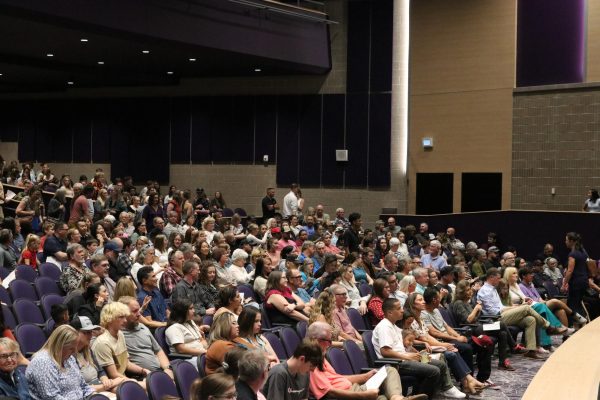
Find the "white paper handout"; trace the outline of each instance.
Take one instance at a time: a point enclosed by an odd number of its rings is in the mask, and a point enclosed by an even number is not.
[[[497,322],[487,324],[483,324],[483,331],[493,331],[500,330],[500,321],[495,321]]]
[[[387,376],[387,371],[385,365],[384,367],[380,368],[377,373],[370,378],[365,384],[365,386],[368,390],[373,389],[378,389],[386,378]]]

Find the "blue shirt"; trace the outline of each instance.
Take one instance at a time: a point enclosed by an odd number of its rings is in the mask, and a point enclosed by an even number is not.
[[[16,368],[12,377],[12,378],[15,383],[15,387],[10,385],[3,379],[0,379],[0,395],[9,397],[13,397],[17,398],[21,400],[27,400],[31,399],[29,393],[28,382],[24,374],[25,368]]]
[[[428,268],[430,265],[434,270],[438,271],[442,268],[448,265],[446,261],[442,255],[438,255],[438,256],[434,258],[429,254],[425,254],[421,259],[422,264],[424,268]]]
[[[311,298],[311,297],[308,293],[304,288],[298,288],[294,293],[299,296],[302,300],[302,301],[306,303],[310,302]]]
[[[504,307],[502,303],[499,295],[495,287],[486,282],[479,290],[477,294],[477,300],[482,302],[483,314],[496,315],[500,314]]]
[[[147,309],[143,312],[142,316],[151,316],[154,321],[162,322],[166,322],[167,317],[166,312],[166,303],[163,297],[158,288],[154,288],[151,292],[148,292],[142,288],[139,291],[137,295],[137,299],[141,307],[146,296],[151,296],[152,298],[151,302],[148,305]]]

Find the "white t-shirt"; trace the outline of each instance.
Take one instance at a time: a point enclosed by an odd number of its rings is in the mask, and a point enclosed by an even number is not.
[[[293,215],[297,215],[298,209],[298,199],[293,191],[291,191],[284,197],[283,206],[283,218],[288,217]]]
[[[202,337],[199,329],[194,321],[189,321],[184,324],[175,323],[165,330],[166,341],[170,348],[170,352],[178,352],[173,345],[180,344],[188,344],[191,348],[198,349],[204,349],[203,345],[199,341]]]
[[[386,318],[385,318],[379,322],[373,331],[372,340],[377,356],[381,358],[382,357],[381,350],[382,347],[388,347],[392,350],[401,353],[405,353],[406,351],[403,343],[402,332],[400,328],[393,324]]]

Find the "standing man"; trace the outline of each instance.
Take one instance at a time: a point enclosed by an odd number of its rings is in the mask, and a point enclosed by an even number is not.
[[[279,206],[275,198],[275,189],[270,187],[271,188],[267,188],[266,195],[262,200],[262,213],[264,221],[275,216],[276,210],[279,210]]]
[[[292,183],[290,187],[290,191],[284,198],[283,211],[282,213],[284,218],[289,218],[293,215],[298,215],[298,199],[297,194],[299,187],[297,183]]]
[[[396,225],[396,221],[394,217],[389,217],[387,221],[387,231],[391,232],[394,237],[396,237],[399,232],[401,231],[401,227],[400,227]]]
[[[359,249],[360,241],[359,233],[362,225],[361,214],[355,212],[350,214],[349,219],[350,227],[344,233],[343,237],[344,243],[351,253],[358,253]]]

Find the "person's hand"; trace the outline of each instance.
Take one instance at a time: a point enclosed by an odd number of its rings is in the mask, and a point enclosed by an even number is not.
[[[440,294],[442,298],[445,298],[448,294],[448,290],[443,288],[440,290]]]
[[[524,300],[528,305],[529,303],[529,305],[533,303],[533,300],[531,298],[527,297],[525,297]]]
[[[421,356],[419,353],[409,352],[408,353],[404,353],[405,357],[406,360],[411,361],[415,361],[420,362],[421,358]]]
[[[295,307],[295,305],[293,304],[287,304],[284,308],[285,311],[289,313],[292,313],[294,311]]]
[[[369,371],[364,374],[367,380],[376,374],[378,371],[377,369],[373,369]]]
[[[432,348],[428,343],[424,343],[425,347],[425,349],[428,353],[432,353]]]
[[[475,306],[474,309],[478,311],[476,312],[480,312],[482,309],[482,305],[479,301]]]
[[[145,296],[141,309],[145,309],[152,300],[152,296]]]
[[[361,315],[365,315],[366,314],[368,310],[367,306],[365,302],[361,302],[359,306],[358,310]]]
[[[211,307],[213,308],[206,309],[205,315],[214,315],[215,311],[216,313],[216,309],[215,307]]]
[[[466,337],[462,335],[459,335],[458,338],[456,338],[457,341],[463,343],[467,343],[467,341],[468,341]]]
[[[458,350],[453,344],[449,343],[448,343],[443,347],[446,347],[447,350],[451,352],[457,352]]]
[[[561,292],[565,293],[568,292],[569,285],[565,281],[561,287]]]

